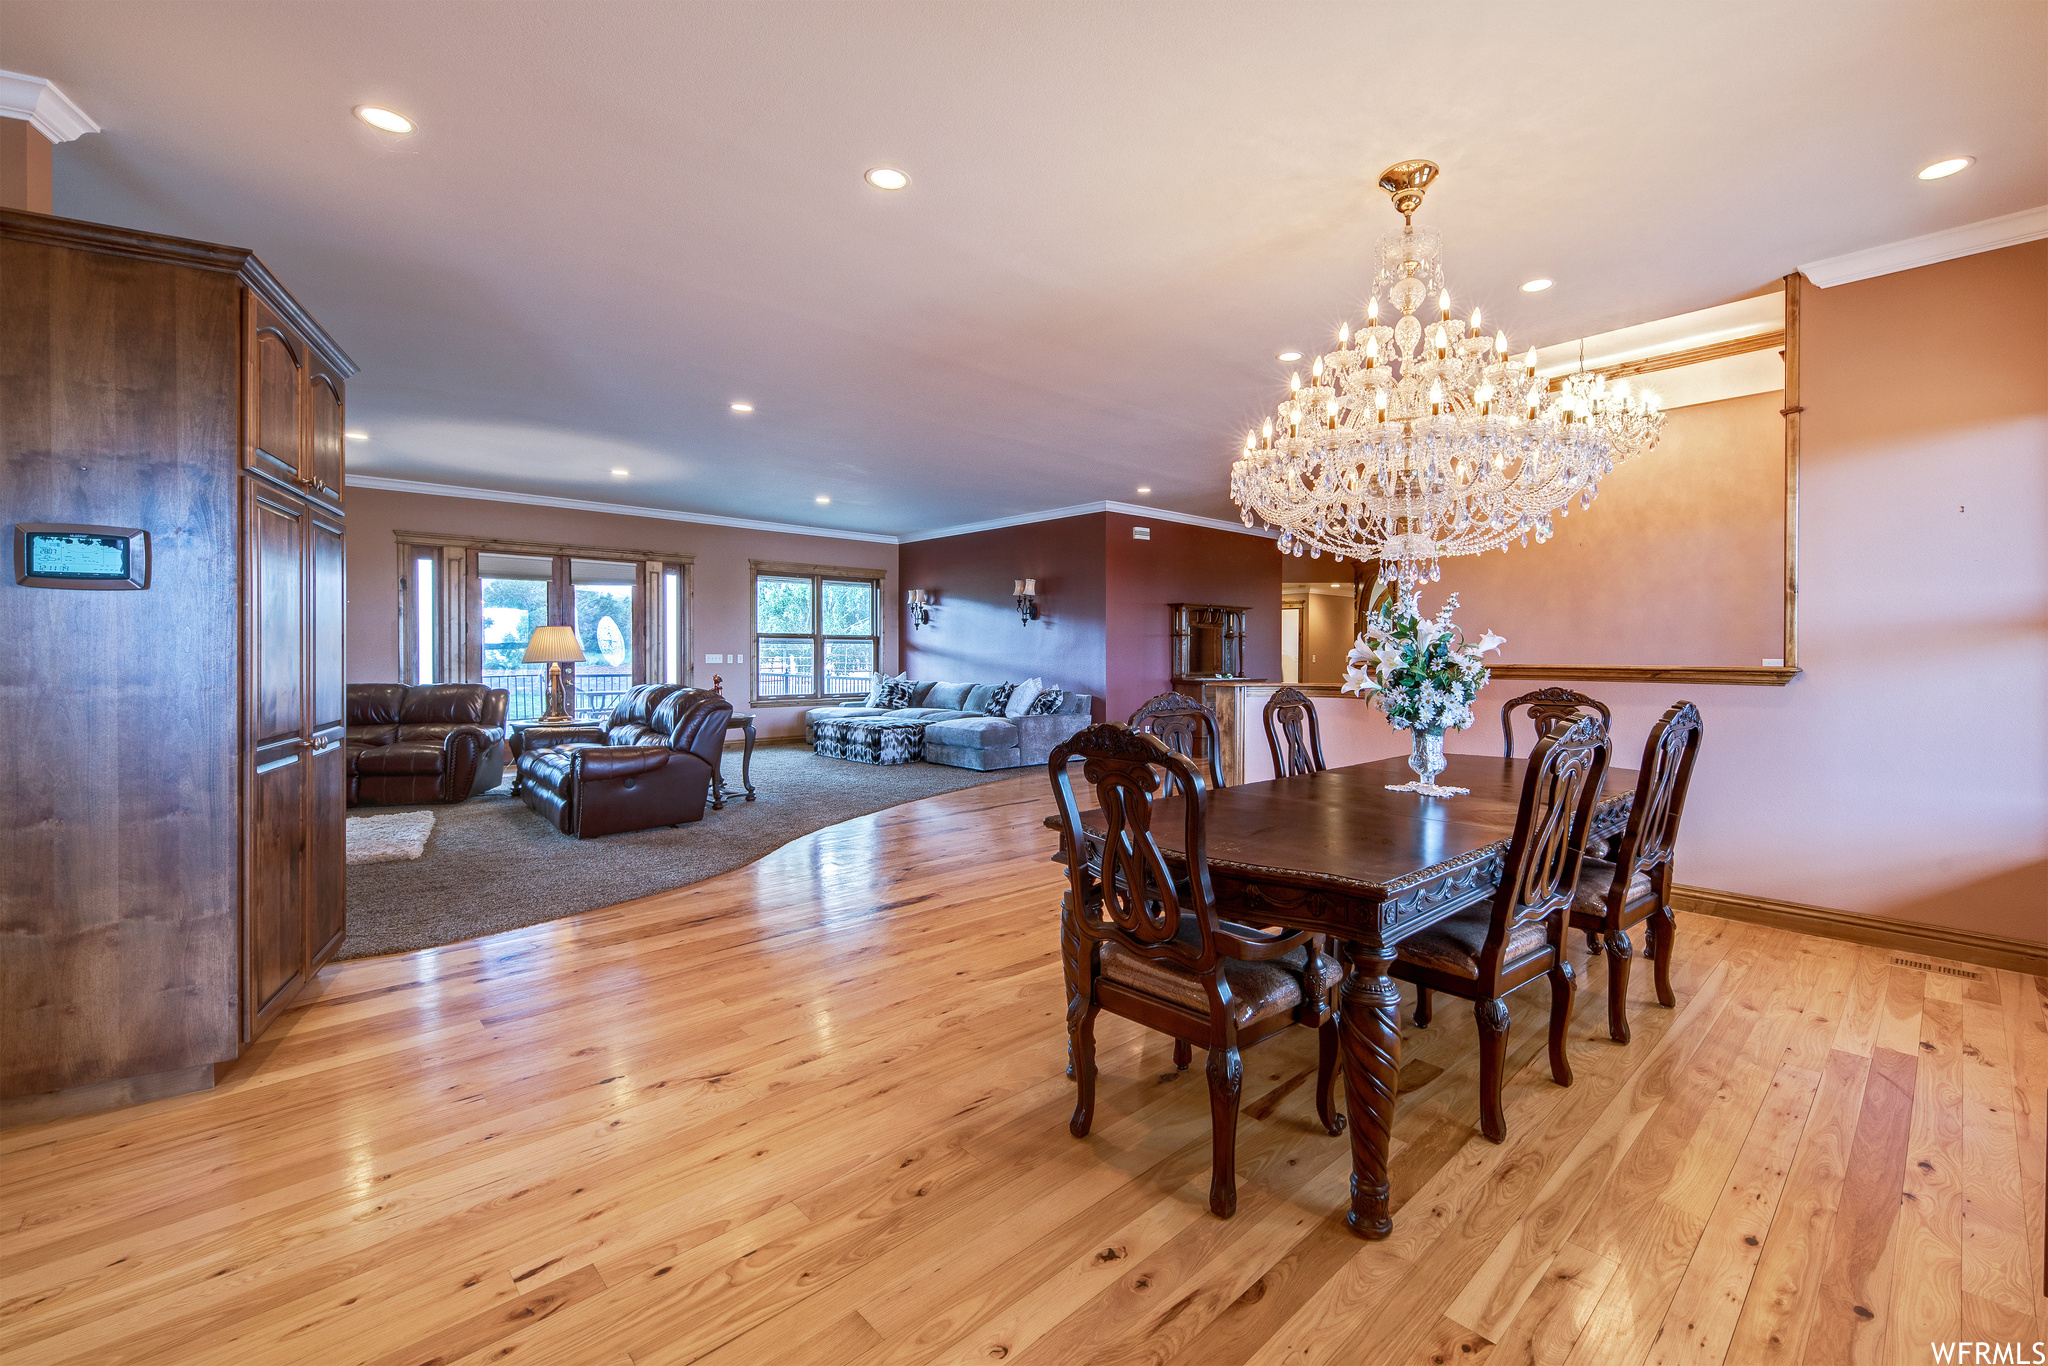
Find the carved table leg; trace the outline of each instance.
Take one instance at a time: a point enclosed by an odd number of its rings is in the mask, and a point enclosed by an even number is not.
[[[1374,1240],[1390,1235],[1388,1156],[1398,1083],[1400,1040],[1397,1019],[1399,992],[1387,970],[1397,957],[1393,950],[1352,942],[1345,945],[1349,968],[1340,995],[1340,1017],[1345,1099],[1349,1118],[1354,1168],[1351,1183],[1351,1207],[1345,1222],[1359,1236]]]
[[[756,791],[751,783],[751,761],[756,741],[756,732],[754,722],[750,719],[743,726],[744,739],[741,784],[745,794],[745,800],[751,802],[756,799]]]

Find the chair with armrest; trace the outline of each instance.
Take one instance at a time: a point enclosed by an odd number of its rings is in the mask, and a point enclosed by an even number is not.
[[[1568,1087],[1573,1076],[1564,1050],[1575,990],[1574,970],[1563,949],[1566,920],[1578,888],[1584,845],[1609,759],[1606,727],[1593,717],[1581,717],[1567,727],[1544,735],[1532,753],[1500,882],[1490,901],[1437,922],[1401,941],[1391,974],[1417,986],[1416,1025],[1429,1024],[1429,992],[1439,991],[1473,1001],[1481,1048],[1480,1098],[1483,1133],[1494,1143],[1507,1135],[1501,1098],[1510,1018],[1504,997],[1540,977],[1549,977],[1551,997],[1549,1052],[1554,1081]]]
[[[1674,852],[1689,782],[1703,734],[1703,721],[1693,703],[1681,701],[1666,711],[1648,737],[1627,825],[1615,848],[1613,862],[1586,858],[1569,922],[1603,944],[1607,961],[1610,1035],[1617,1043],[1629,1043],[1627,998],[1632,947],[1627,931],[1634,925],[1649,922],[1645,954],[1653,960],[1657,1000],[1668,1009],[1676,1005],[1669,977],[1675,921],[1670,901]]]
[[[1070,981],[1069,1028],[1077,1101],[1069,1129],[1084,1138],[1092,1125],[1095,1085],[1094,1020],[1102,1009],[1173,1036],[1181,1066],[1195,1045],[1206,1049],[1212,1120],[1211,1210],[1225,1219],[1235,1213],[1235,1140],[1242,1081],[1241,1049],[1298,1024],[1319,1030],[1317,1114],[1326,1132],[1335,1136],[1344,1127],[1331,1102],[1337,1063],[1337,1026],[1329,998],[1342,973],[1312,934],[1261,931],[1218,919],[1204,848],[1206,784],[1195,764],[1156,737],[1106,723],[1091,727],[1058,746],[1047,763],[1068,849],[1100,851],[1098,856],[1067,859],[1069,887],[1062,906],[1062,948]],[[1167,786],[1180,793],[1186,867],[1178,874],[1165,861],[1152,832],[1155,797]],[[1068,764],[1078,759],[1107,825],[1099,846],[1084,833]]]
[[[581,838],[701,821],[732,708],[723,695],[672,684],[636,686],[621,697],[604,725],[573,732],[550,730],[547,744],[526,747],[519,759],[519,796],[564,833]]]
[[[453,803],[492,789],[502,780],[508,691],[477,684],[350,684],[347,688],[346,762],[349,806]]]
[[[1327,768],[1320,741],[1319,723],[1312,699],[1294,686],[1282,686],[1269,698],[1263,710],[1263,724],[1273,758],[1275,777],[1320,773]]]
[[[1205,779],[1213,789],[1227,786],[1222,773],[1220,730],[1215,713],[1207,707],[1177,692],[1166,692],[1151,698],[1132,713],[1127,725],[1132,730],[1157,736],[1174,752],[1203,765]]]

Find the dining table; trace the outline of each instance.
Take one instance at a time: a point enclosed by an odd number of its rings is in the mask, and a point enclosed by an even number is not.
[[[1470,789],[1467,795],[1435,798],[1388,788],[1414,779],[1404,756],[1207,791],[1203,838],[1218,916],[1244,924],[1320,932],[1339,942],[1345,973],[1339,994],[1340,1054],[1353,1164],[1347,1225],[1364,1239],[1386,1238],[1392,1231],[1388,1161],[1400,1066],[1399,991],[1389,972],[1403,938],[1492,897],[1501,879],[1529,761],[1452,753],[1436,784]],[[1607,769],[1588,841],[1623,834],[1638,775],[1633,770]],[[1184,866],[1182,796],[1156,798],[1150,829],[1168,863]],[[1069,999],[1083,979],[1075,957],[1081,939],[1062,930]],[[1099,810],[1082,813],[1083,835],[1098,846],[1106,830]]]

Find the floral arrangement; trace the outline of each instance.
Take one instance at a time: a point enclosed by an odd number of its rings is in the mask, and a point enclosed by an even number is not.
[[[1472,703],[1491,677],[1482,658],[1506,642],[1489,630],[1477,643],[1468,642],[1452,620],[1459,598],[1453,592],[1433,619],[1422,616],[1418,595],[1411,590],[1370,608],[1365,634],[1359,635],[1349,657],[1343,691],[1372,695],[1373,702],[1397,728],[1426,733],[1467,728],[1473,723]]]

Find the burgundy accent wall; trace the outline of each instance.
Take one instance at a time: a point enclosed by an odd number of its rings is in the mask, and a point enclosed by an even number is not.
[[[920,680],[998,682],[1040,677],[1049,685],[1095,697],[1095,719],[1102,720],[1105,685],[1105,516],[1097,513],[904,544],[898,547],[899,585],[893,610],[902,613],[904,590],[921,587],[937,596],[930,625],[902,631],[902,661],[912,678]],[[1038,580],[1040,617],[1024,626],[1014,606],[1013,580],[1029,577]]]
[[[1271,538],[1118,513],[1106,513],[1108,719],[1122,721],[1148,698],[1171,689],[1171,602],[1197,602],[1248,607],[1245,673],[1279,682],[1281,675],[1280,624],[1282,561]],[[1150,540],[1135,540],[1131,528],[1149,526]]]

